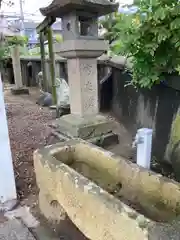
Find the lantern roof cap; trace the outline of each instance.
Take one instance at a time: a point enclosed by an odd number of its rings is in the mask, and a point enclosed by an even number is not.
[[[91,13],[96,15],[97,16],[101,16],[114,12],[118,9],[119,4],[117,3],[111,2],[108,0],[53,0],[51,4],[49,6],[42,8],[40,8],[40,12],[45,16],[61,17],[73,11],[82,11],[82,13],[84,12],[85,17],[86,15],[86,13]]]

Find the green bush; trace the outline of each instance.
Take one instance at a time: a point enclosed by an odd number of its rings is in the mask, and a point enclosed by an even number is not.
[[[110,45],[111,44],[118,41],[117,40],[122,42],[123,40],[124,33],[127,28],[129,28],[132,22],[133,16],[131,15],[126,15],[121,13],[117,13],[117,12],[110,15],[107,15],[104,19],[100,20],[100,24],[106,31],[104,35],[105,40],[108,40]],[[122,37],[119,37],[120,36]]]
[[[13,36],[11,37],[4,37],[0,44],[0,59],[2,59],[10,57],[10,51],[11,47],[15,45],[19,45],[20,47],[20,53],[24,55],[26,51],[25,48],[26,45],[28,41],[28,38],[25,36]]]
[[[11,37],[6,37],[6,39],[8,46],[18,45],[23,46],[27,44],[28,42],[28,37],[26,36],[15,36]]]
[[[151,88],[154,84],[158,84],[161,80],[165,80],[166,75],[180,70],[180,2],[177,0],[141,0],[136,3],[139,9],[135,15],[133,15],[131,22],[123,26],[123,21],[119,20],[117,22],[112,28],[111,33],[116,41],[112,49],[117,54],[122,54],[132,58],[133,69],[132,75],[133,77],[132,84],[139,87],[146,88]]]

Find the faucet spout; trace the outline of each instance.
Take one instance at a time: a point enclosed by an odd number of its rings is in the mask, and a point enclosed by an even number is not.
[[[133,149],[137,147],[137,139],[134,139],[133,143],[132,141],[132,147]]]
[[[136,148],[139,142],[139,137],[138,132],[135,137],[133,142],[132,143],[132,147],[133,149]]]

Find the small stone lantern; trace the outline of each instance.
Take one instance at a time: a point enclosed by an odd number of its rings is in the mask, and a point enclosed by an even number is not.
[[[56,45],[54,50],[61,56],[67,58],[68,76],[68,81],[70,89],[70,102],[71,114],[62,117],[58,123],[63,122],[64,126],[76,125],[76,129],[81,128],[80,125],[88,122],[88,125],[99,125],[101,121],[106,122],[106,128],[107,126],[107,120],[103,116],[99,115],[98,87],[97,72],[97,57],[101,56],[108,48],[107,42],[98,38],[98,17],[108,14],[117,10],[119,4],[110,2],[109,0],[54,0],[48,7],[39,9],[42,14],[48,17],[60,17],[62,20],[62,27],[63,43]],[[75,136],[84,138],[79,133],[75,134],[69,134]],[[60,129],[63,129],[62,125]]]

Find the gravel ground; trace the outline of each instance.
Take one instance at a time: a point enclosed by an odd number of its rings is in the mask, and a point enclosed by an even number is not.
[[[34,170],[33,165],[33,151],[41,146],[46,145],[47,141],[49,135],[51,130],[48,126],[48,124],[52,119],[52,113],[46,108],[42,108],[35,104],[37,92],[32,89],[30,95],[13,96],[10,92],[7,86],[5,86],[5,98],[7,115],[11,147],[13,160],[18,197],[21,199],[27,197],[31,193],[36,193],[36,187]]]
[[[51,111],[47,108],[43,108],[35,104],[38,94],[37,89],[30,89],[30,95],[13,96],[10,91],[10,86],[5,84],[4,91],[8,123],[10,140],[16,181],[17,190],[18,196],[21,201],[21,204],[25,204],[30,207],[34,216],[39,215],[39,209],[37,203],[37,190],[33,165],[33,151],[39,147],[53,143],[50,136],[51,130],[48,125],[53,119]],[[69,240],[87,240],[71,221],[65,221],[62,227],[62,231],[58,235],[58,239]],[[40,235],[41,239],[55,239],[57,238],[48,238],[45,232],[44,236],[41,232]],[[6,220],[0,214],[0,223]],[[49,233],[49,226],[45,224],[45,228]],[[39,218],[40,221],[43,226],[43,219]]]

